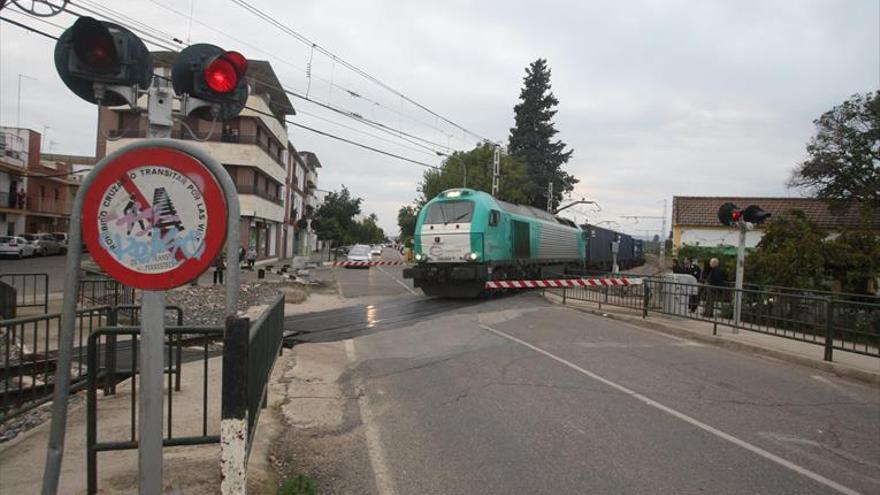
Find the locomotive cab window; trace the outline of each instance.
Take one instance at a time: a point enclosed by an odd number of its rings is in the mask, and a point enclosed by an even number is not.
[[[496,226],[499,224],[500,220],[500,212],[496,210],[490,210],[488,226]]]
[[[470,223],[474,208],[474,202],[466,200],[459,200],[457,201],[447,201],[434,203],[429,208],[424,222],[426,224]]]

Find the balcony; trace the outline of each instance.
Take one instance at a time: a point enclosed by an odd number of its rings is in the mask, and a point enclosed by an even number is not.
[[[273,197],[265,191],[259,189],[254,186],[250,185],[237,185],[236,189],[239,194],[247,194],[254,195],[273,203],[279,205],[283,205],[283,201],[281,198]]]
[[[196,140],[187,131],[178,129],[172,132],[172,138],[187,141],[193,145],[206,151],[223,163],[254,166],[262,169],[280,183],[284,183],[286,179],[286,165],[283,159],[283,150],[271,152],[267,143],[262,142],[254,135],[237,135],[223,132],[217,127],[206,141]],[[131,130],[109,130],[108,136],[113,139],[121,139],[117,141],[109,141],[106,146],[109,153],[128,143],[124,139],[147,138],[147,131],[139,129]],[[259,152],[254,148],[259,148]]]
[[[20,200],[17,194],[11,194],[7,192],[0,192],[0,208],[9,209],[13,209],[24,210],[26,203],[26,197],[23,195]]]
[[[35,197],[29,196],[27,199],[27,206],[31,213],[42,213],[56,215],[69,215],[72,210],[72,201],[68,200],[50,198],[46,197]]]

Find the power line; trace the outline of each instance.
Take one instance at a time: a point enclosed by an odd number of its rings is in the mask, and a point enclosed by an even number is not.
[[[53,40],[58,40],[58,37],[52,35],[29,26],[7,18],[5,17],[0,17],[0,20],[5,21],[12,24],[27,30],[36,34],[38,34]]]
[[[440,119],[465,133],[482,140],[488,141],[488,139],[474,132],[443,116],[418,102],[363,70],[319,45],[281,22],[271,15],[255,7],[243,0],[230,0],[236,4],[301,42],[311,47],[345,67],[404,100]]]
[[[166,5],[156,0],[150,0],[150,2],[164,9],[214,32],[263,54],[295,69],[304,73],[309,80],[313,78],[317,79],[331,86],[338,88],[353,98],[360,99],[401,116],[411,121],[422,125],[428,128],[432,128],[448,137],[452,137],[452,135],[442,130],[436,129],[436,124],[432,125],[394,108],[364,95],[360,92],[358,92],[315,74],[310,70],[280,57],[261,48],[229,34],[225,31],[214,27],[191,17],[193,17]]]

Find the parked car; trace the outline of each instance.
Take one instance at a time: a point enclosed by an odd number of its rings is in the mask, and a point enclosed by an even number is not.
[[[66,246],[69,244],[69,233],[61,232],[53,232],[51,235],[60,243]]]
[[[28,240],[22,237],[16,236],[0,236],[0,255],[16,257],[20,259],[26,257],[34,256],[35,252],[34,246],[30,244]]]
[[[52,254],[61,254],[66,253],[67,248],[55,239],[53,235],[45,233],[40,233],[38,234],[26,234],[22,235],[34,248],[36,255],[45,256]]]
[[[371,255],[381,255],[383,250],[383,246],[381,245],[373,245],[371,248]]]
[[[347,255],[347,261],[352,262],[367,262],[371,261],[371,250],[370,246],[366,245],[354,245],[349,251]],[[351,267],[351,265],[347,265],[347,267]]]

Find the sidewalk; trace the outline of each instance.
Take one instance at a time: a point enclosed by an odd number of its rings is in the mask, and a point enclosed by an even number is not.
[[[833,362],[824,361],[824,346],[741,329],[735,335],[732,328],[719,325],[717,329],[717,335],[713,335],[713,323],[649,312],[648,318],[642,318],[642,311],[607,305],[603,305],[601,309],[594,303],[575,300],[568,298],[565,305],[586,312],[619,320],[642,327],[731,349],[751,352],[829,372],[840,376],[880,385],[880,359],[873,357],[834,349]],[[562,297],[547,290],[544,296],[551,302],[562,304]]]
[[[19,494],[40,493],[50,425],[48,421],[0,445],[0,493]],[[219,491],[220,478],[219,465],[219,443],[201,446],[171,447],[163,448],[165,489],[188,494],[213,494]],[[87,484],[86,453],[86,413],[85,390],[81,399],[69,409],[62,471],[59,493],[85,493]],[[173,436],[201,435],[202,413],[203,360],[182,364],[181,391],[173,393]],[[117,385],[117,395],[105,396],[98,390],[98,441],[128,441],[131,427],[131,379]],[[98,493],[136,493],[138,484],[138,459],[136,449],[98,453]],[[222,356],[208,359],[208,435],[219,435],[221,372]],[[164,407],[166,416],[162,424],[167,426],[167,407]],[[164,395],[167,401],[167,388]]]

